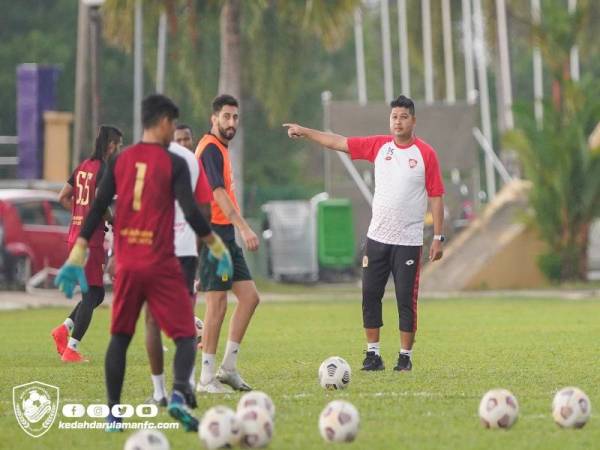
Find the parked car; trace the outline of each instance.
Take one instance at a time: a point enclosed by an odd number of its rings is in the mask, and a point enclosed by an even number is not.
[[[67,234],[72,214],[58,202],[56,192],[45,190],[15,189],[0,189],[0,274],[8,284],[24,287],[31,276],[46,267],[59,268],[67,257]]]

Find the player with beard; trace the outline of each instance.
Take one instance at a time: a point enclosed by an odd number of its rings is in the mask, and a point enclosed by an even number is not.
[[[234,390],[245,391],[251,390],[250,386],[241,378],[237,369],[237,358],[240,346],[248,325],[259,302],[259,297],[255,283],[252,279],[241,248],[235,242],[235,228],[237,228],[247,250],[254,251],[258,249],[259,242],[258,238],[241,215],[235,195],[234,178],[228,145],[235,135],[239,121],[239,110],[238,101],[230,95],[220,95],[213,101],[211,121],[212,125],[210,133],[203,136],[196,149],[196,157],[201,159],[213,192],[211,225],[213,229],[223,240],[231,255],[234,267],[233,278],[215,275],[214,262],[209,260],[207,249],[202,249],[200,256],[201,272],[200,270],[201,290],[206,292],[206,308],[204,321],[201,377],[197,386],[197,392],[214,393],[230,393],[229,384]],[[220,332],[227,308],[227,293],[231,289],[238,301],[230,322],[228,339],[223,360],[217,373],[215,363],[216,351]]]

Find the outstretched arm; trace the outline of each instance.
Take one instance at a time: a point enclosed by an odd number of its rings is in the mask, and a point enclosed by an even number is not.
[[[306,138],[324,147],[342,152],[349,153],[348,145],[346,137],[335,133],[321,131],[301,126],[294,123],[286,123],[282,126],[287,127],[288,135],[289,137],[294,139],[299,138]]]

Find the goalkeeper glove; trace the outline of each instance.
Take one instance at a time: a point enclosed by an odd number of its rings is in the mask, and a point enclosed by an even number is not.
[[[83,293],[88,292],[88,285],[84,270],[86,254],[86,249],[84,245],[77,242],[72,249],[67,260],[60,269],[53,283],[63,292],[64,292],[67,298],[72,298],[75,286],[78,282]]]
[[[233,276],[233,265],[229,251],[221,239],[217,234],[213,233],[214,240],[212,244],[207,244],[209,252],[209,259],[216,259],[218,262],[216,273],[225,281]]]

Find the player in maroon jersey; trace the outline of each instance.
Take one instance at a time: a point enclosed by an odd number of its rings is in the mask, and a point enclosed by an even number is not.
[[[67,293],[77,281],[86,284],[83,263],[88,243],[114,195],[117,195],[114,224],[116,271],[112,311],[111,338],[105,361],[105,372],[109,407],[119,404],[125,371],[126,352],[133,335],[139,314],[144,301],[161,329],[175,341],[173,393],[168,407],[169,414],[179,420],[187,431],[197,431],[198,421],[185,406],[196,407],[195,399],[189,383],[196,352],[194,315],[181,268],[174,251],[174,200],[178,201],[189,224],[219,262],[216,272],[229,277],[233,272],[230,255],[220,238],[212,232],[197,206],[191,188],[190,174],[185,161],[167,149],[172,138],[179,113],[177,106],[164,95],[151,95],[144,100],[142,106],[143,133],[142,141],[127,148],[110,160],[95,200],[68,259],[59,272],[56,283]],[[111,414],[108,418],[110,429],[120,429],[120,419]]]
[[[85,267],[85,272],[89,287],[88,291],[82,294],[82,299],[75,307],[69,316],[63,323],[52,330],[52,335],[58,352],[64,362],[81,362],[86,361],[79,351],[79,344],[86,332],[91,321],[94,309],[103,302],[105,294],[103,284],[104,254],[104,222],[98,225],[89,241],[89,254]],[[88,214],[96,195],[96,191],[108,160],[114,153],[118,152],[122,144],[122,133],[118,128],[102,124],[99,128],[95,143],[95,149],[91,157],[83,161],[75,170],[59,194],[59,200],[63,206],[72,210],[72,219],[68,236],[68,247],[72,248],[79,234],[84,217]]]

